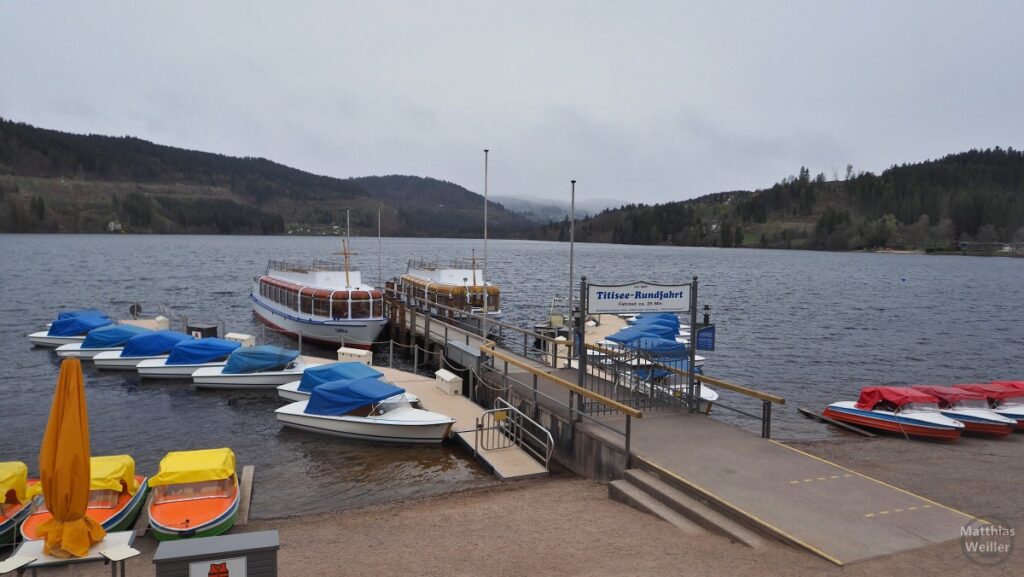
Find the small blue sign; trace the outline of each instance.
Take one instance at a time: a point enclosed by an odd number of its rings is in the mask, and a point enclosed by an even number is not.
[[[707,325],[697,330],[695,345],[696,350],[715,351],[715,325]]]

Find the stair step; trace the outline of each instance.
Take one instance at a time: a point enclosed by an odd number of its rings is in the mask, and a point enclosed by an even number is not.
[[[630,469],[625,471],[623,480],[643,491],[651,498],[708,531],[721,535],[733,541],[755,548],[760,547],[764,544],[764,540],[752,531],[716,510],[686,494],[647,471],[639,469]]]
[[[621,502],[641,511],[662,519],[686,533],[691,534],[707,534],[704,529],[681,515],[631,483],[621,479],[609,482],[609,498]]]

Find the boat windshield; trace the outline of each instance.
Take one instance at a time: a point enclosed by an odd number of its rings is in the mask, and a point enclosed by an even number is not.
[[[165,503],[190,500],[230,497],[234,486],[233,478],[219,480],[177,484],[156,487],[153,491],[154,503]]]
[[[902,406],[901,410],[905,412],[908,411],[939,411],[939,407],[937,403],[914,402],[916,403],[908,403]]]
[[[405,395],[398,395],[380,402],[374,407],[373,414],[379,416],[404,407],[412,407],[411,403],[406,399]]]
[[[1024,396],[1016,396],[1014,397],[1010,397],[1003,400],[1000,404],[1003,405],[1024,405]]]
[[[956,403],[956,407],[962,408],[981,409],[989,409],[989,402],[985,399],[962,399]]]
[[[108,489],[90,490],[88,509],[112,509],[117,507],[120,494],[116,491]]]

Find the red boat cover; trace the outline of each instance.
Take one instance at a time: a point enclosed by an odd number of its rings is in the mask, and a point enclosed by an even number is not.
[[[1024,391],[1024,381],[993,381],[992,384],[1004,386],[1013,388]]]
[[[940,400],[929,394],[907,387],[891,387],[879,386],[877,387],[866,387],[862,389],[856,407],[863,410],[871,410],[880,402],[886,401],[899,407],[909,403],[936,403]]]
[[[944,405],[950,405],[962,400],[988,400],[984,394],[961,388],[945,386],[914,385],[913,389],[933,396],[939,399]]]
[[[964,389],[982,394],[991,399],[997,399],[999,400],[1013,397],[1024,396],[1024,390],[1009,386],[1000,384],[958,384],[953,387]]]

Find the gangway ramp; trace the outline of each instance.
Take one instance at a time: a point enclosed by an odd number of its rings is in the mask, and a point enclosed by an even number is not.
[[[385,373],[386,379],[417,396],[425,409],[447,415],[456,420],[452,428],[453,438],[470,451],[501,480],[517,480],[544,476],[548,475],[548,469],[534,458],[529,452],[514,444],[502,448],[490,449],[483,447],[478,439],[477,425],[484,417],[487,411],[464,396],[448,394],[437,387],[433,378],[382,367],[373,367]]]

